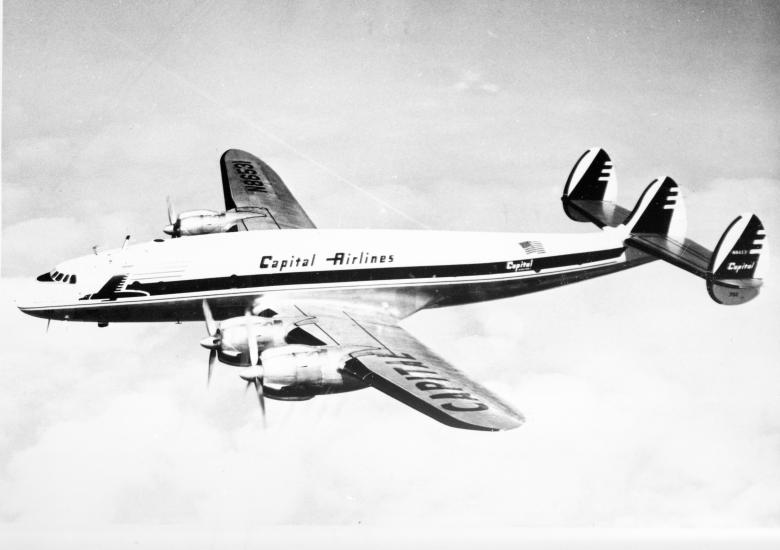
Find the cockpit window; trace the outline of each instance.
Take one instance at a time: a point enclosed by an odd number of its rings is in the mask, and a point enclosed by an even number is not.
[[[37,280],[43,282],[50,282],[54,281],[72,284],[76,284],[77,278],[75,274],[67,274],[54,270],[37,276]]]

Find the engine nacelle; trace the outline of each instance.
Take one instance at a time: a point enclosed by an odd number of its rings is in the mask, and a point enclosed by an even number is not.
[[[196,235],[226,232],[236,225],[233,219],[228,220],[225,214],[209,210],[193,210],[180,213],[173,223],[167,226],[163,230],[165,233],[174,237],[191,236]]]
[[[221,321],[216,339],[219,343],[216,347],[220,361],[235,366],[246,366],[250,364],[248,349],[249,335],[257,342],[258,350],[262,351],[276,346],[283,346],[287,344],[287,335],[296,328],[296,322],[300,319],[276,316],[278,317],[269,318],[256,316],[249,317],[241,316]]]
[[[368,387],[363,382],[343,370],[345,363],[350,360],[350,353],[364,349],[360,348],[340,346],[324,346],[286,345],[265,350],[261,355],[264,391],[268,397],[279,399],[304,399],[327,393],[338,393],[352,391]]]
[[[169,197],[168,202],[168,216],[169,224],[162,229],[165,233],[175,238],[180,237],[234,231],[238,230],[238,224],[243,220],[255,217],[264,217],[268,215],[259,208],[245,208],[240,211],[218,212],[204,209],[187,211],[177,214]]]

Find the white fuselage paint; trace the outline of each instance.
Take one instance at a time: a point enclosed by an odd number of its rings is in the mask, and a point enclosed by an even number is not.
[[[105,322],[191,320],[203,319],[199,304],[206,298],[221,318],[240,314],[257,299],[318,298],[359,298],[361,302],[375,302],[394,309],[394,313],[403,317],[418,309],[508,297],[601,275],[650,261],[648,256],[624,250],[624,232],[609,228],[593,234],[531,234],[395,230],[329,230],[311,229],[225,233],[142,243],[62,262],[55,269],[61,273],[76,274],[78,283],[40,282],[35,296],[18,307],[28,314],[46,318]],[[112,277],[127,276],[107,286]]]

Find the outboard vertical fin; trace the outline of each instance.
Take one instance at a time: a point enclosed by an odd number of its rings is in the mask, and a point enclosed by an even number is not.
[[[719,241],[711,258],[707,283],[708,291],[713,300],[721,304],[730,305],[740,304],[751,300],[758,294],[762,281],[762,272],[766,271],[768,250],[764,226],[756,215],[748,213],[739,216],[729,225]]]
[[[564,211],[570,219],[581,222],[590,221],[601,227],[608,226],[617,227],[627,218],[629,211],[619,206],[615,202],[617,195],[617,180],[612,162],[606,151],[600,148],[591,148],[584,153],[575,164],[567,180],[562,197]]]

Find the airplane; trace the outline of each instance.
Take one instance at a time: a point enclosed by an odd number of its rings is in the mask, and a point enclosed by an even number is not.
[[[372,387],[446,425],[459,428],[490,431],[513,429],[525,422],[522,414],[489,390],[470,379],[399,326],[401,320],[421,310],[506,298],[554,288],[632,268],[660,259],[704,279],[710,298],[722,305],[742,304],[756,297],[762,284],[767,244],[763,223],[753,214],[740,214],[728,225],[713,252],[686,237],[686,216],[679,187],[669,176],[652,180],[631,211],[617,204],[617,181],[610,156],[601,148],[589,149],[579,157],[565,184],[562,197],[563,210],[571,220],[596,224],[599,232],[572,234],[461,232],[422,230],[317,229],[277,173],[257,156],[232,148],[220,158],[226,212],[196,211],[176,215],[169,202],[169,224],[164,231],[173,237],[124,246],[65,261],[38,277],[38,299],[18,306],[25,313],[50,320],[96,322],[100,327],[112,322],[160,322],[205,321],[207,336],[199,343],[209,351],[207,381],[217,361],[240,368],[240,377],[255,388],[265,422],[265,397],[289,402]]]

